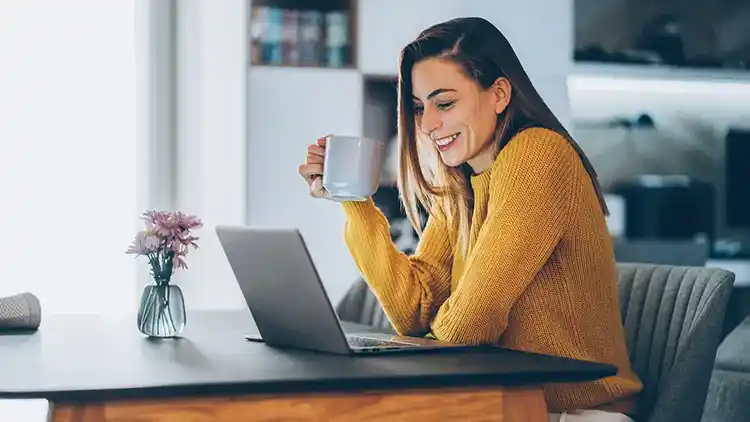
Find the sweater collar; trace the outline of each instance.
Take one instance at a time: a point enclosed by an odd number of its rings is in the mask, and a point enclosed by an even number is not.
[[[490,184],[491,178],[491,173],[494,166],[478,174],[473,174],[470,178],[472,189],[474,195],[475,201],[483,201],[489,191]]]

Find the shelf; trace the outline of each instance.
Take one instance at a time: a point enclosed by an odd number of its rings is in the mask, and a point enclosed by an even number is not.
[[[249,56],[250,66],[276,66],[309,68],[313,67],[332,68],[352,68],[356,66],[356,0],[324,0],[313,2],[301,0],[254,0],[248,16],[250,52]]]
[[[750,71],[723,69],[685,68],[679,67],[633,64],[586,63],[579,62],[574,64],[572,76],[614,77],[612,78],[664,81],[707,82],[723,82],[750,83]]]
[[[306,9],[311,9],[319,11],[329,11],[345,9],[349,9],[352,4],[352,0],[317,0],[313,2],[306,0],[252,0],[252,6],[270,6],[285,9],[299,10]]]
[[[251,73],[260,70],[275,70],[284,71],[291,70],[318,71],[332,71],[334,72],[357,71],[357,68],[351,65],[340,67],[312,66],[314,65],[280,65],[258,64],[254,64],[247,70]]]

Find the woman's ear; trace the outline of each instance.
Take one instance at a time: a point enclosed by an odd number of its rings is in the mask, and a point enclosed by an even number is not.
[[[494,81],[492,88],[496,98],[495,107],[495,111],[498,115],[504,112],[510,102],[512,89],[510,83],[507,78],[503,77],[499,77]]]

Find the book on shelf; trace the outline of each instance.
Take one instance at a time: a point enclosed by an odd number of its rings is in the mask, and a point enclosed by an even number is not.
[[[336,67],[345,67],[351,63],[350,53],[349,16],[347,11],[327,11],[296,9],[287,9],[271,6],[253,6],[251,11],[250,32],[250,51],[251,63],[257,65]]]

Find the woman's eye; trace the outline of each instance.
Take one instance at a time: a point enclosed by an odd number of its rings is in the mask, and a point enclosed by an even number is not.
[[[446,110],[448,109],[455,104],[455,101],[449,101],[451,102],[441,103],[437,104],[437,108],[441,110]]]
[[[422,115],[424,110],[422,106],[415,105],[414,108],[414,113],[417,115]]]

